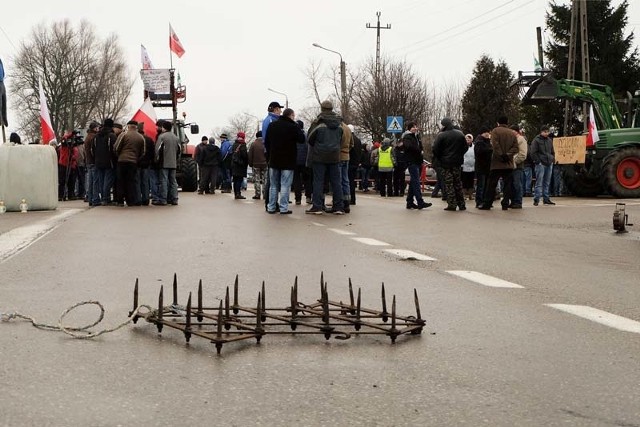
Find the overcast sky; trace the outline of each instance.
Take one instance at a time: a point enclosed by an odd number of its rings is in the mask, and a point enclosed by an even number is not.
[[[513,72],[532,69],[536,45],[536,26],[543,26],[548,0],[337,0],[285,2],[259,0],[207,1],[127,1],[91,2],[76,0],[22,0],[3,3],[0,18],[0,55],[9,73],[20,41],[28,37],[34,25],[68,19],[75,23],[85,19],[94,24],[98,35],[116,33],[126,53],[131,73],[136,79],[130,103],[131,114],[143,103],[140,76],[140,43],[145,45],[155,68],[169,68],[168,27],[170,21],[187,52],[173,62],[188,90],[188,101],[180,106],[178,112],[187,111],[188,120],[198,122],[203,132],[225,125],[229,117],[244,111],[262,118],[270,101],[285,102],[285,97],[267,91],[267,87],[287,94],[291,108],[301,108],[313,103],[303,72],[311,60],[320,60],[326,69],[339,63],[339,56],[311,46],[314,42],[341,53],[348,67],[356,66],[375,54],[376,30],[366,28],[366,23],[376,25],[376,12],[381,11],[381,25],[391,24],[391,30],[382,30],[381,45],[383,54],[406,59],[414,65],[416,71],[437,85],[454,81],[466,84],[477,59],[484,53],[507,62]],[[640,0],[631,0],[629,8],[629,28],[637,33],[640,28]],[[9,112],[10,125],[15,123],[15,115]],[[157,116],[169,117],[171,112],[167,110]]]

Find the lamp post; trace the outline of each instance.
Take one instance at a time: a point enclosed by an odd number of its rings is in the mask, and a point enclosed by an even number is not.
[[[347,124],[349,122],[348,115],[348,105],[346,91],[347,91],[346,82],[346,64],[343,59],[340,53],[322,46],[316,43],[313,43],[312,46],[334,53],[340,56],[340,65],[341,87],[341,112],[344,120]]]
[[[288,108],[288,97],[285,93],[277,91],[273,89],[269,88],[267,88],[267,90],[281,95],[285,96],[285,108]]]

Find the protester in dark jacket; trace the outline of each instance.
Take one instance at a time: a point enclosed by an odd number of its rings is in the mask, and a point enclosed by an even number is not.
[[[153,140],[144,133],[144,122],[140,122],[138,125],[138,132],[143,136],[145,141],[143,153],[138,162],[138,177],[137,184],[140,195],[140,204],[146,206],[150,204],[150,191],[151,187],[150,176],[150,168],[154,160],[155,154],[155,144]]]
[[[301,144],[297,144],[297,150],[296,167],[294,174],[293,185],[295,197],[295,204],[300,206],[302,199],[302,193],[304,192],[307,204],[311,204],[312,190],[311,170],[307,167],[306,162],[308,154],[308,144],[305,143]],[[300,119],[295,121],[304,135],[304,124]],[[306,134],[305,136],[305,142],[306,140]]]
[[[288,200],[294,172],[297,162],[297,144],[305,144],[305,137],[303,132],[295,121],[295,113],[292,109],[286,108],[281,116],[275,121],[270,124],[268,133],[265,139],[265,146],[269,146],[268,157],[270,186],[269,191],[269,202],[267,208],[267,213],[275,213],[277,203],[281,214],[288,214],[292,212],[288,208]],[[280,193],[280,198],[278,201],[278,193]]]
[[[203,137],[203,144],[200,144],[200,148],[196,161],[198,163],[200,170],[200,177],[198,194],[204,194],[208,193],[215,194],[215,191],[219,169],[222,161],[220,148],[215,145],[215,139]]]
[[[245,132],[237,132],[236,140],[231,149],[230,155],[232,159],[232,164],[231,171],[233,179],[233,183],[234,199],[246,199],[246,197],[241,194],[243,180],[247,176],[248,160],[248,154],[245,139]]]
[[[464,134],[459,129],[455,129],[452,120],[446,116],[441,122],[443,128],[436,138],[433,145],[433,155],[442,169],[443,177],[446,190],[447,207],[444,210],[455,211],[457,207],[461,210],[466,210],[461,178],[461,166],[464,161],[464,155],[468,148]]]
[[[403,134],[401,140],[404,148],[404,152],[410,177],[410,181],[406,199],[406,209],[422,209],[431,206],[431,203],[424,202],[420,187],[420,176],[423,160],[422,147],[422,143],[418,135],[419,128],[417,122],[408,122],[407,129]]]
[[[115,166],[113,162],[113,149],[117,138],[113,130],[113,119],[105,119],[101,128],[93,140],[93,152],[94,156],[96,177],[94,183],[94,200],[100,201],[102,205],[108,205],[111,200],[111,190],[115,181]]]
[[[475,167],[476,181],[476,191],[475,198],[477,207],[481,206],[483,202],[485,187],[490,172],[491,160],[493,149],[491,145],[490,134],[491,129],[484,125],[481,129],[474,142]]]

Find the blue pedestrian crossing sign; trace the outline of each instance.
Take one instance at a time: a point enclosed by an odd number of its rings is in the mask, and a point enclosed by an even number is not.
[[[402,133],[403,131],[403,117],[401,116],[387,116],[387,132],[390,133]]]

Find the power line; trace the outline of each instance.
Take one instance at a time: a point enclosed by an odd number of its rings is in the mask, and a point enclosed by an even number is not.
[[[486,21],[479,24],[472,30],[465,28],[456,33],[436,41],[433,43],[427,46],[418,47],[406,53],[408,55],[413,53],[430,49],[439,45],[445,42],[449,42],[456,37],[462,35],[469,35],[469,32],[474,30],[484,25],[491,23],[491,21]],[[534,2],[536,0],[526,0],[526,2],[497,16],[493,17],[493,19],[497,19],[512,13],[519,10],[523,7]],[[530,13],[528,9],[525,14]]]
[[[11,39],[2,26],[0,26],[0,31],[4,34],[6,38],[13,48],[17,51],[18,49],[12,41]]]
[[[494,11],[499,9],[518,0],[509,0],[487,11],[468,20],[458,24],[426,38],[412,43],[400,48],[396,49],[396,51],[401,50],[408,49],[412,47],[429,41],[435,37],[441,36],[451,31],[458,29],[462,26],[477,20],[489,14]]]

